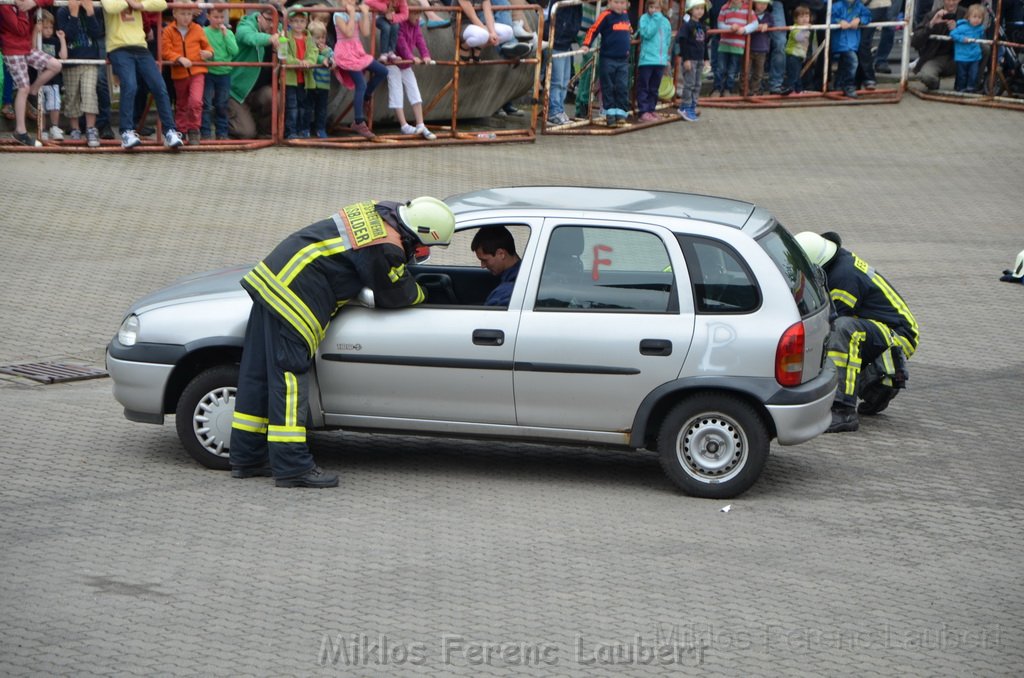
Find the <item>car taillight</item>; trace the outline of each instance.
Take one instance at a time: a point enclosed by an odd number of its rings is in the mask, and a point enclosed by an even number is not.
[[[776,354],[775,370],[776,379],[781,386],[796,386],[802,383],[803,360],[805,341],[805,334],[803,322],[799,322],[786,329],[779,341]]]

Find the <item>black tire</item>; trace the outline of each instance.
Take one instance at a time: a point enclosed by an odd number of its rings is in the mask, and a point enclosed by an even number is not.
[[[770,440],[767,428],[758,413],[751,405],[736,397],[721,393],[689,396],[673,408],[662,423],[658,438],[658,450],[661,464],[669,478],[686,493],[695,497],[721,499],[736,497],[751,487],[761,474],[768,457]]]
[[[183,391],[176,406],[176,427],[179,438],[187,453],[206,468],[225,470],[230,468],[228,451],[234,407],[234,399],[238,381],[239,366],[231,364],[207,368],[192,379]]]

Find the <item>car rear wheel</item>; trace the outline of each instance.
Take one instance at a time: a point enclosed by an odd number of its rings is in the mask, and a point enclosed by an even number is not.
[[[239,371],[238,365],[219,365],[202,371],[190,381],[179,398],[176,409],[176,426],[179,437],[187,453],[202,465],[213,469],[224,470],[230,468],[228,452]]]
[[[751,405],[733,396],[722,394],[693,395],[679,403],[668,415],[661,426],[658,442],[658,450],[662,466],[672,481],[689,495],[705,498],[729,498],[737,496],[749,489],[761,474],[769,452],[769,434],[763,421]]]

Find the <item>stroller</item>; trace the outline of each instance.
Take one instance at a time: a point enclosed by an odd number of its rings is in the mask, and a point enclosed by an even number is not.
[[[996,80],[994,96],[1024,96],[1024,63],[1022,63],[1022,48],[1000,43],[998,57],[999,76]],[[999,27],[1000,38],[1010,43],[1024,44],[1024,0],[1002,0],[1002,21]],[[989,8],[990,17],[993,11]]]

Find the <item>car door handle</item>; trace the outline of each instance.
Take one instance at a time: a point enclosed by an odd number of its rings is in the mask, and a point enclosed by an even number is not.
[[[472,338],[474,345],[480,345],[501,346],[504,342],[504,332],[500,330],[477,329],[473,331]]]
[[[672,342],[668,340],[654,339],[644,339],[640,341],[640,352],[642,355],[663,356],[669,356],[672,352]]]

